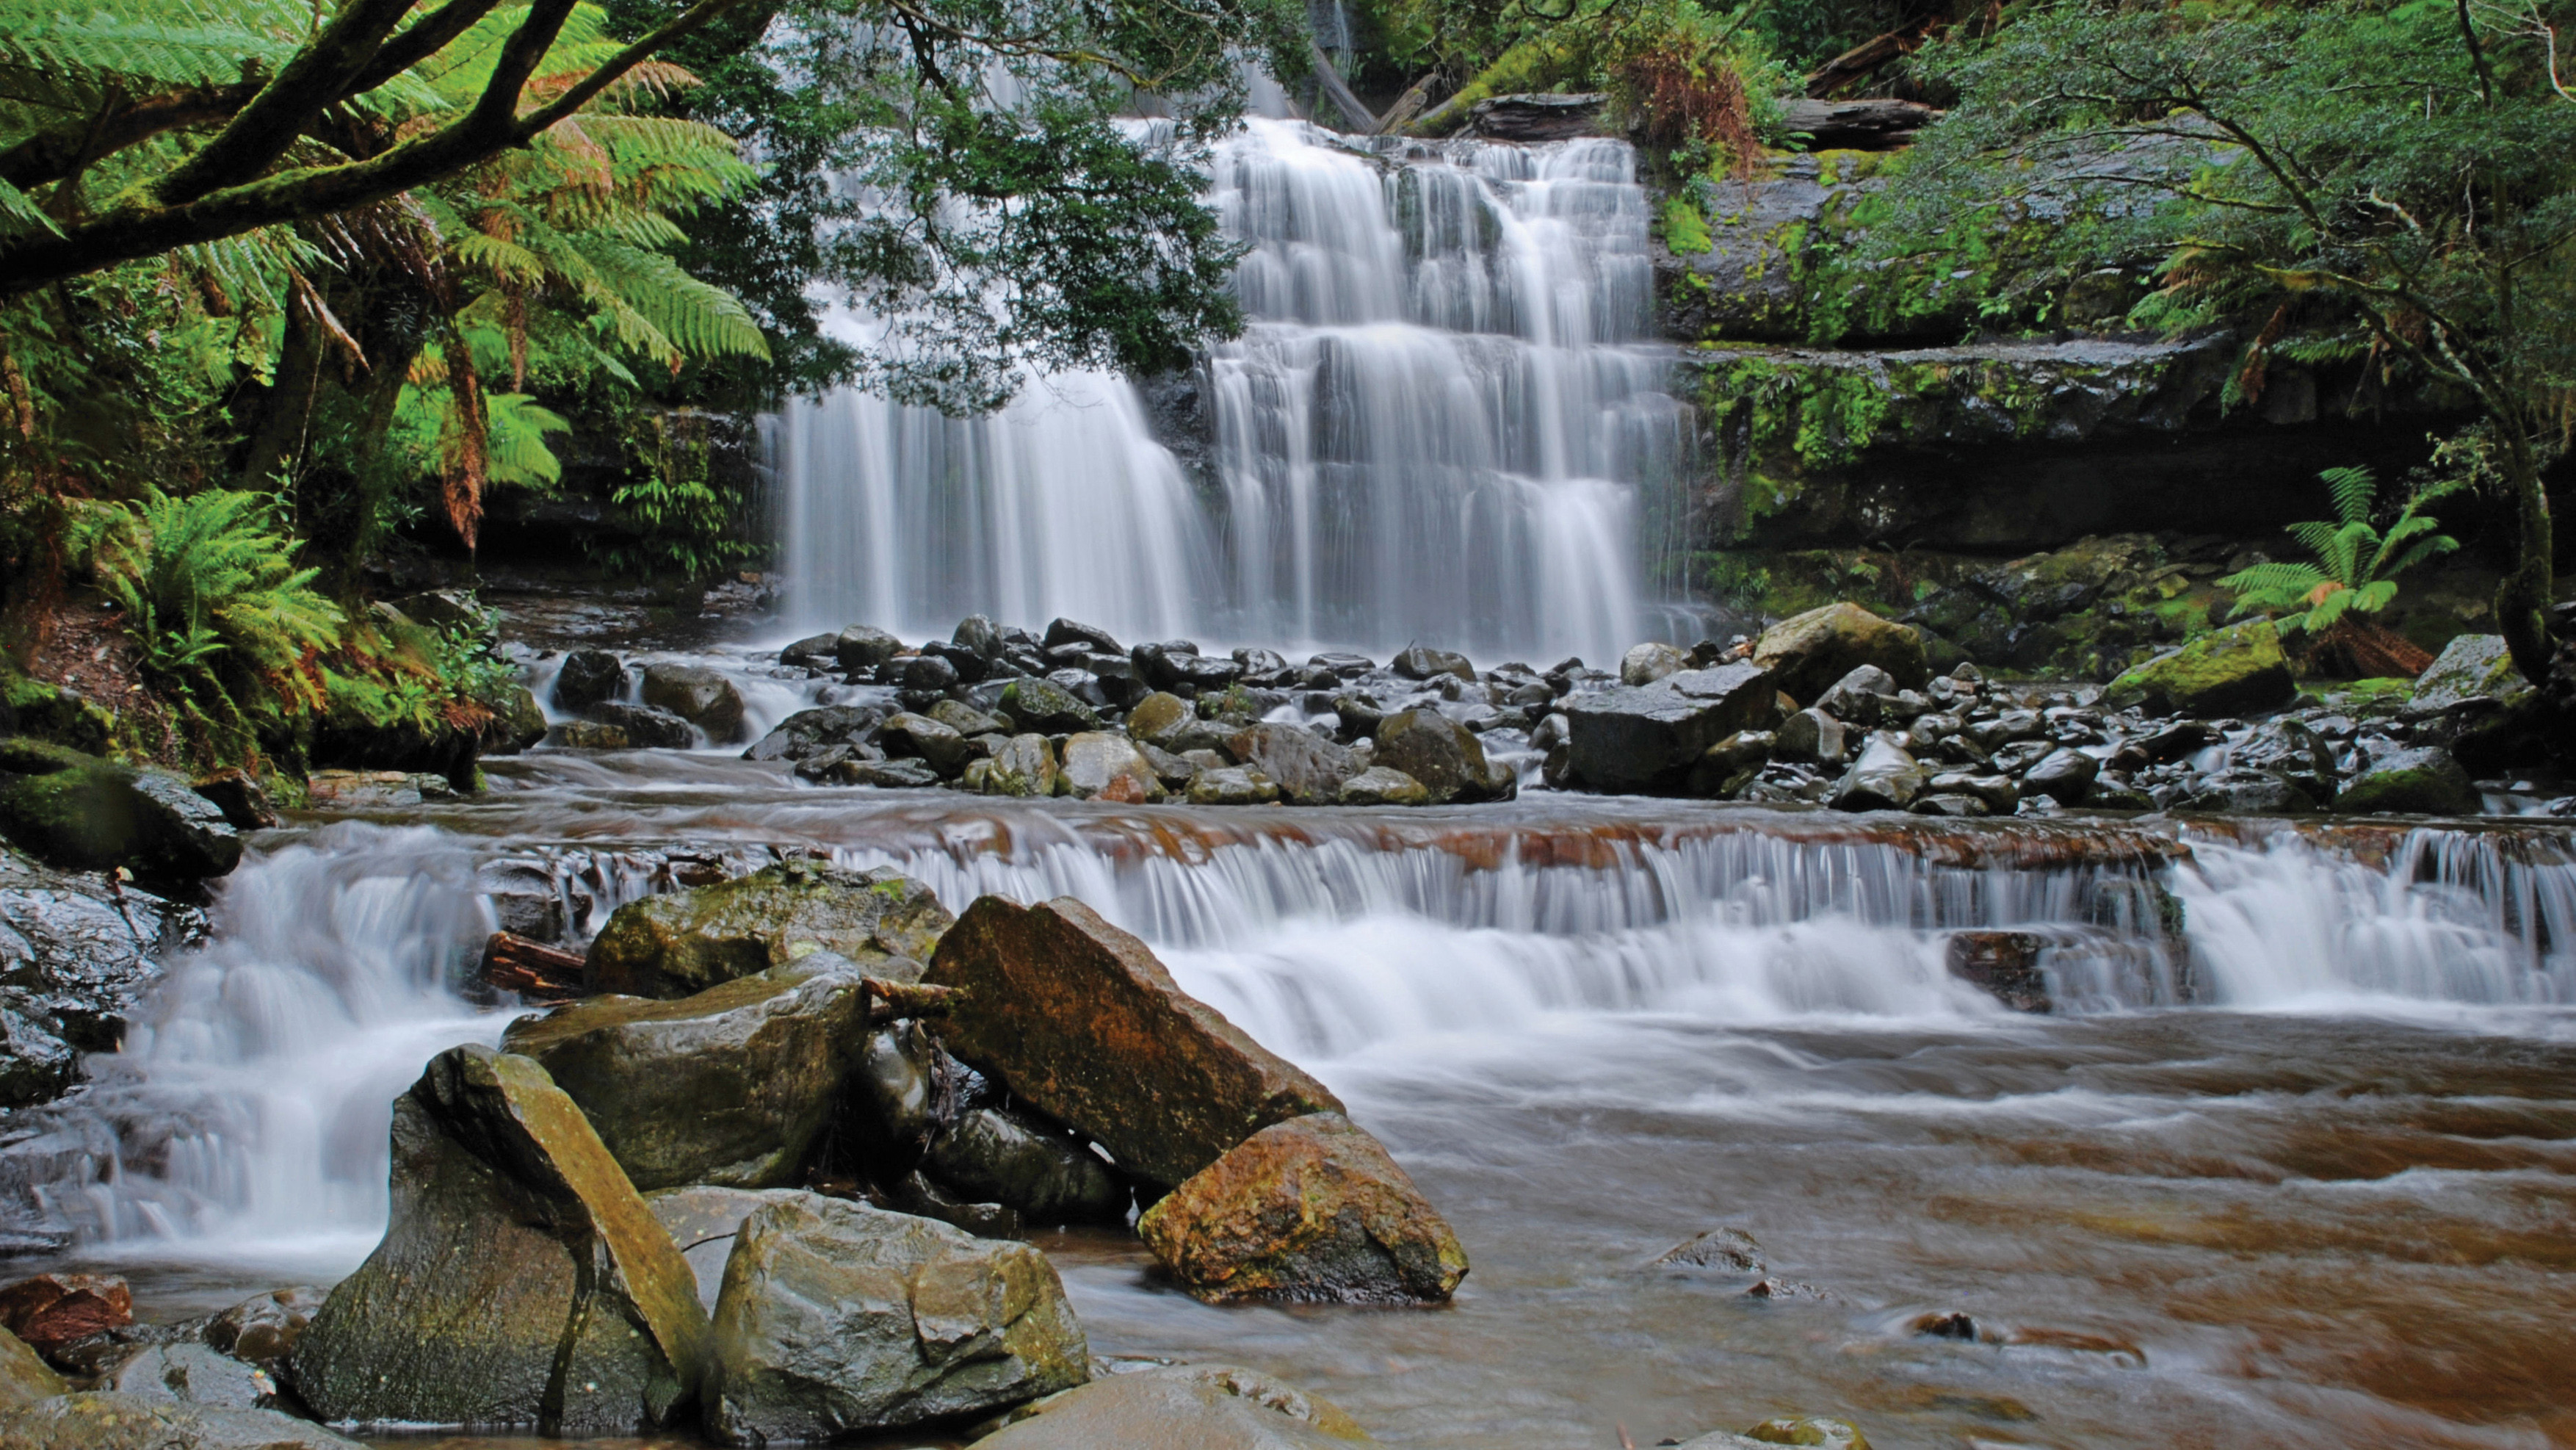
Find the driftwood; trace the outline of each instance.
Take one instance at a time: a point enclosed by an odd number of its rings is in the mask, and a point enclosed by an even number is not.
[[[1518,142],[1544,142],[1602,133],[1602,114],[1608,97],[1601,93],[1572,94],[1517,94],[1492,97],[1473,104],[1464,134],[1483,139]]]
[[[1937,11],[1877,36],[1825,62],[1807,77],[1807,94],[1813,97],[1825,97],[1864,79],[1886,65],[1914,51],[1947,24],[1947,15]]]
[[[864,978],[861,987],[868,999],[868,1020],[872,1026],[903,1019],[947,1016],[954,1004],[958,989],[945,986],[892,981],[878,978]]]
[[[534,1000],[560,1001],[585,994],[583,955],[553,947],[507,932],[495,932],[487,941],[478,972],[486,986]]]
[[[1353,93],[1321,48],[1310,39],[1310,59],[1320,90],[1345,116],[1360,134],[1373,134],[1380,129],[1379,119]]]
[[[1407,89],[1380,119],[1373,134],[1385,135],[1398,133],[1421,113],[1428,102],[1429,93],[1436,80],[1436,72],[1424,76]]]
[[[1785,108],[1786,129],[1811,136],[1811,149],[1888,150],[1910,144],[1918,130],[1939,118],[1942,112],[1917,102],[1885,99],[1829,101],[1807,99],[1792,101]]]

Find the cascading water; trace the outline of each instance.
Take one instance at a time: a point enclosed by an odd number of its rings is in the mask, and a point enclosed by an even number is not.
[[[1271,644],[1394,648],[1416,639],[1498,653],[1610,657],[1642,637],[1680,627],[1648,605],[1643,570],[1660,553],[1693,433],[1686,409],[1665,392],[1672,355],[1652,342],[1645,203],[1625,144],[1596,138],[1541,146],[1356,142],[1299,123],[1255,119],[1215,155],[1213,202],[1247,253],[1236,275],[1250,328],[1203,359],[1197,380],[1211,437],[1214,495],[1204,497],[1150,429],[1142,399],[1125,379],[1093,374],[1042,378],[998,417],[961,422],[853,392],[789,405],[773,431],[784,491],[782,532],[799,622],[818,629],[860,618],[912,633],[939,632],[970,611],[1031,624],[1062,613],[1144,639],[1188,633]]]

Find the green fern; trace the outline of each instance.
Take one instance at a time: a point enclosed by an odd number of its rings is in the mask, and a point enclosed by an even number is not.
[[[2418,511],[2425,505],[2457,491],[2462,485],[2449,481],[2420,490],[2409,499],[2384,534],[2369,522],[2379,483],[2368,467],[2326,469],[2322,474],[2338,517],[2333,521],[2305,521],[2286,529],[2315,556],[2316,563],[2269,562],[2253,566],[2217,581],[2240,595],[2230,617],[2267,612],[2284,635],[2305,629],[2313,638],[2350,613],[2375,613],[2387,607],[2397,594],[2396,575],[2458,547],[2457,539],[2434,533],[2438,522]]]
[[[277,527],[275,500],[267,495],[219,489],[179,498],[147,486],[143,499],[131,504],[95,506],[83,519],[79,539],[101,591],[120,609],[147,671],[182,691],[209,682],[228,698],[240,685],[266,689],[293,702],[310,704],[306,657],[338,646],[345,621],[342,612],[310,587],[319,570],[293,566],[296,544]]]

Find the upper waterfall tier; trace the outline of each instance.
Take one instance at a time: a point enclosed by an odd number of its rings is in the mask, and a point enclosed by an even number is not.
[[[1670,351],[1652,343],[1645,198],[1625,144],[1593,138],[1542,147],[1352,141],[1294,122],[1256,120],[1215,154],[1211,201],[1246,251],[1235,280],[1249,323],[1243,338],[1215,347],[1178,391],[1187,426],[1211,445],[1201,485],[1156,438],[1134,387],[1113,375],[1043,377],[997,418],[955,421],[853,392],[789,406],[774,434],[785,485],[783,532],[800,622],[820,628],[861,618],[911,632],[940,631],[970,611],[1028,624],[1066,613],[1130,635],[1389,648],[1418,639],[1502,654],[1612,656],[1640,637],[1665,632],[1642,581],[1663,553],[1693,434],[1687,410],[1667,394]]]

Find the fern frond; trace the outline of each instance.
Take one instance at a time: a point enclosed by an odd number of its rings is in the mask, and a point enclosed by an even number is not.
[[[2328,468],[2318,475],[2327,485],[2339,519],[2346,524],[2366,521],[2378,489],[2376,474],[2366,466]]]

